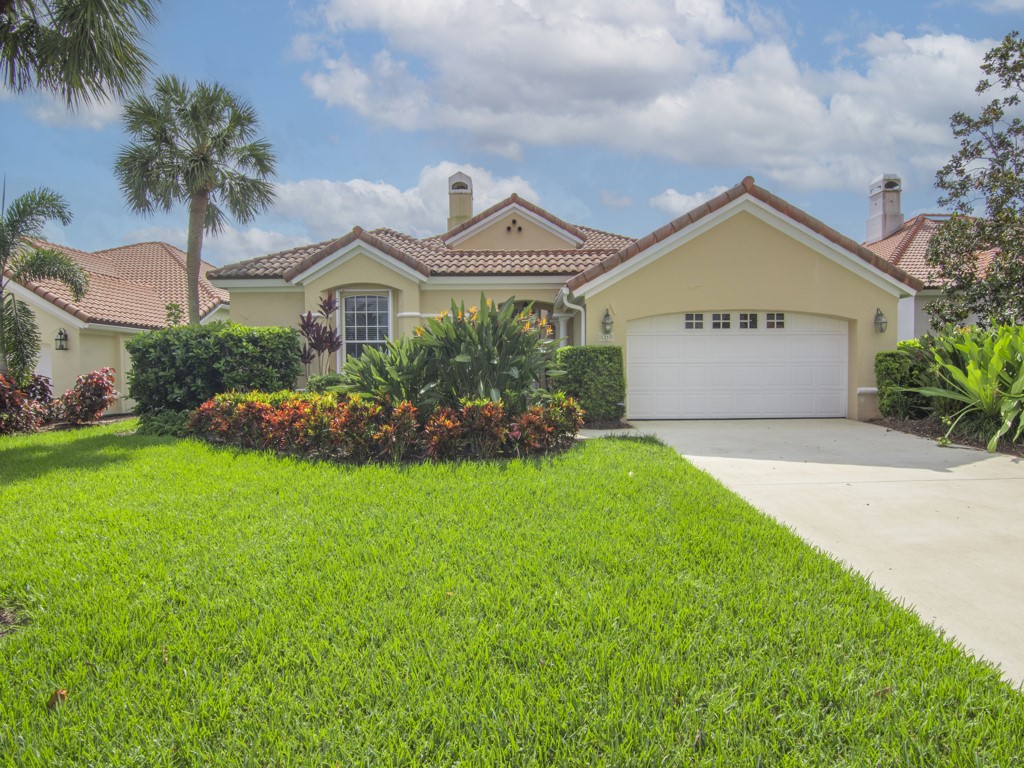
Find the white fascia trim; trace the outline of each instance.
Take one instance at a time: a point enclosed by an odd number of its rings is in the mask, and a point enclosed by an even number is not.
[[[282,279],[251,279],[214,279],[209,281],[216,286],[225,290],[249,293],[270,292],[304,292],[302,287],[293,285]]]
[[[527,219],[532,223],[552,234],[567,241],[571,245],[578,246],[583,244],[584,240],[516,203],[500,209],[471,227],[445,241],[447,245],[455,245],[471,237],[489,226],[498,218],[514,213]]]
[[[698,237],[729,218],[741,212],[746,212],[837,264],[851,271],[897,298],[914,295],[916,291],[900,281],[876,268],[805,226],[783,215],[767,204],[748,195],[745,195],[668,237],[640,254],[580,287],[575,293],[578,297],[591,297],[644,267],[683,244]]]
[[[37,294],[12,280],[6,286],[6,290],[10,290],[17,298],[37,310],[46,312],[58,318],[61,322],[79,330],[90,326],[88,323],[78,318],[43,298]]]
[[[218,319],[218,315],[227,314],[229,315],[230,311],[230,304],[226,302],[219,305],[200,319],[200,324],[203,325]]]
[[[359,240],[355,240],[347,246],[330,255],[317,264],[295,277],[291,282],[301,286],[342,265],[357,255],[364,255],[386,267],[416,282],[421,283],[428,279],[425,275],[399,261],[393,257]]]
[[[526,289],[534,289],[540,287],[555,289],[563,286],[566,278],[561,276],[452,276],[450,277],[432,277],[421,286],[421,290],[430,291],[449,290],[454,288],[488,290],[498,288],[505,290]]]
[[[152,329],[145,328],[99,324],[91,324],[86,325],[83,330],[92,332],[111,333],[134,335],[151,330]]]

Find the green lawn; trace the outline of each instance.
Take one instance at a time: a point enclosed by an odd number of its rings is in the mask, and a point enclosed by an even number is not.
[[[551,461],[357,468],[316,465],[131,434],[132,421],[79,431],[0,439],[0,603],[28,622],[0,638],[0,765],[235,766],[461,765],[756,766],[1024,766],[1024,696],[880,595],[658,444],[637,440],[591,441]],[[68,690],[67,702],[52,712],[45,705],[56,688]]]

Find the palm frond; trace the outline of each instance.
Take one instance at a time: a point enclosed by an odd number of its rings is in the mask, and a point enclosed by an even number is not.
[[[141,46],[142,29],[154,22],[155,16],[152,0],[19,0],[5,15],[3,29],[0,33],[0,72],[9,88],[18,92],[33,89],[47,90],[59,96],[71,108],[98,100],[124,97],[138,90],[145,80],[151,61]]]
[[[76,301],[81,300],[88,289],[88,276],[80,266],[66,254],[48,248],[25,248],[19,252],[9,265],[15,279],[19,282],[37,282],[43,280],[57,280],[67,287]]]
[[[27,384],[33,373],[39,356],[40,344],[38,330],[33,313],[27,304],[17,300],[13,294],[9,293],[0,298],[0,349],[3,350],[10,375],[20,385]]]
[[[62,196],[47,188],[39,188],[25,193],[13,200],[3,213],[0,229],[0,260],[4,261],[19,244],[27,238],[38,237],[47,221],[56,220],[66,226],[72,219],[68,205]]]

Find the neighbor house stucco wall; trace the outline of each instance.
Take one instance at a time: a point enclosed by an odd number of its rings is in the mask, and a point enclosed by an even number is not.
[[[723,309],[797,312],[842,318],[849,322],[849,366],[848,413],[851,418],[867,419],[877,416],[876,398],[870,395],[858,396],[857,389],[875,387],[874,360],[876,352],[895,348],[897,340],[897,297],[755,216],[743,210],[636,271],[587,296],[587,339],[589,343],[626,345],[626,326],[630,320],[662,314]],[[601,339],[600,323],[606,308],[611,312],[615,324],[611,339]],[[892,320],[885,334],[877,334],[872,320],[878,307]]]
[[[305,298],[302,290],[289,287],[283,287],[274,289],[252,289],[234,288],[230,289],[231,303],[231,317],[234,322],[249,326],[278,326],[293,327],[297,325],[298,318],[305,310]]]

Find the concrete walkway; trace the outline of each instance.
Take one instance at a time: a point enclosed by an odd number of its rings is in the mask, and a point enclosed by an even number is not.
[[[997,664],[1017,687],[1024,681],[1024,460],[960,447],[940,448],[931,441],[847,419],[817,420],[701,421],[633,421],[639,432],[654,435],[808,541],[842,560],[917,611],[923,620],[944,628],[973,653]]]

